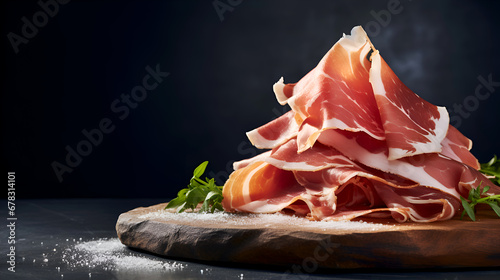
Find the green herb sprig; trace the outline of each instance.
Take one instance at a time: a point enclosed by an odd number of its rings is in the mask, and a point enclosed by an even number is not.
[[[222,191],[223,186],[217,186],[214,179],[205,178],[205,180],[199,179],[204,173],[209,161],[205,161],[195,168],[193,175],[187,187],[178,192],[178,196],[169,202],[165,208],[165,209],[176,208],[179,213],[183,212],[188,209],[190,209],[194,212],[198,205],[202,203],[199,212],[210,212],[212,213],[216,210],[224,211],[221,203],[223,198]]]
[[[496,155],[494,155],[494,156],[489,162],[485,163],[481,163],[480,166],[481,167],[479,171],[487,175],[494,176],[494,178],[489,179],[496,184],[500,186],[500,159],[499,161]]]
[[[466,212],[471,219],[471,220],[475,221],[475,206],[480,203],[487,204],[494,210],[496,214],[500,217],[500,195],[494,195],[482,197],[488,191],[490,187],[486,186],[481,189],[481,183],[479,186],[470,190],[468,200],[461,196],[460,198],[464,209],[461,215],[461,220]],[[495,154],[494,156],[489,162],[480,164],[481,167],[479,171],[486,175],[495,176],[489,179],[496,185],[500,185],[500,161]]]
[[[471,220],[475,221],[475,212],[474,208],[476,205],[481,203],[490,205],[490,207],[494,210],[496,214],[500,217],[500,195],[495,195],[484,197],[480,197],[488,191],[490,187],[486,185],[482,190],[480,185],[476,188],[472,188],[469,193],[468,200],[461,196],[460,198],[464,209],[461,215],[461,220],[466,212],[471,219]]]

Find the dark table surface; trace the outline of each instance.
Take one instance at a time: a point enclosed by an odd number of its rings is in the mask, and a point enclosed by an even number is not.
[[[116,237],[115,224],[119,214],[138,207],[154,205],[166,201],[158,199],[45,199],[41,200],[16,200],[15,220],[8,220],[7,201],[0,212],[5,224],[1,226],[0,254],[2,258],[0,265],[0,279],[166,279],[338,279],[500,279],[500,270],[490,270],[402,271],[324,271],[312,274],[291,274],[291,267],[273,268],[238,266],[231,267],[218,264],[212,264],[170,259],[132,250],[120,244]],[[15,273],[8,270],[12,244],[8,244],[9,237],[14,234],[15,242]],[[11,222],[15,222],[15,229],[7,227]]]

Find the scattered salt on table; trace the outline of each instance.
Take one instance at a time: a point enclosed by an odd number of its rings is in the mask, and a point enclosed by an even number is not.
[[[125,245],[124,245],[116,238],[110,239],[100,239],[93,241],[79,243],[67,249],[66,249],[71,257],[70,259],[62,259],[67,263],[69,267],[80,267],[87,266],[90,268],[101,267],[105,270],[143,270],[152,271],[156,270],[169,271],[182,270],[185,265],[176,262],[157,260],[152,259],[127,250]]]

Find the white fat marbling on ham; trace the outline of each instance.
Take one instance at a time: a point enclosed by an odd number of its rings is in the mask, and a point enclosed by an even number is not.
[[[414,155],[428,153],[436,153],[441,152],[441,142],[445,138],[449,123],[449,117],[446,108],[433,105],[422,99],[403,84],[381,57],[378,51],[374,51],[371,57],[372,62],[370,72],[370,82],[373,87],[373,91],[379,110],[389,152],[388,158],[392,160]]]
[[[233,168],[234,170],[238,170],[259,161],[264,161],[270,156],[272,151],[270,150],[257,155],[251,158],[239,161],[234,162],[233,164]]]
[[[272,150],[272,152],[267,158],[263,158],[262,160],[280,169],[294,171],[316,171],[332,167],[352,166],[356,164],[351,161],[342,154],[336,150],[319,144],[302,153],[297,153],[297,141],[294,137],[286,143]]]
[[[470,166],[475,169],[479,169],[480,165],[477,159],[471,154],[470,150],[472,147],[472,141],[466,137],[455,128],[450,125],[445,139],[441,142],[442,146],[441,154],[442,154],[454,160],[461,162]]]
[[[292,111],[290,111],[276,119],[262,126],[251,131],[247,132],[247,136],[251,143],[255,146],[260,149],[271,149],[279,145],[296,136],[298,132],[299,127],[295,118],[295,113]]]

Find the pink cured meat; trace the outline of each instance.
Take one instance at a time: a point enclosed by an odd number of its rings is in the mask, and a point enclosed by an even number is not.
[[[313,146],[321,131],[333,128],[337,128],[352,131],[364,131],[375,139],[384,140],[385,136],[377,106],[369,79],[370,62],[366,58],[370,51],[370,43],[366,40],[364,31],[360,28],[354,28],[352,36],[345,36],[338,41],[314,69],[293,86],[283,84],[283,78],[273,86],[278,101],[282,104],[288,103],[292,109],[303,122],[300,124],[308,123],[308,131],[301,126],[298,133],[299,153]]]
[[[403,222],[410,220],[420,222],[427,222],[442,219],[447,219],[455,214],[454,210],[459,202],[453,199],[443,199],[442,193],[422,186],[410,180],[358,164],[350,160],[334,149],[318,144],[306,152],[297,155],[296,139],[292,139],[275,150],[271,154],[267,153],[266,157],[275,160],[279,167],[272,165],[277,169],[288,170],[292,171],[298,183],[290,183],[290,192],[280,196],[271,195],[255,200],[248,198],[245,203],[227,206],[236,211],[249,211],[257,213],[264,213],[273,212],[288,208],[298,213],[308,213],[312,219],[323,220],[336,220],[371,215],[382,217],[392,216],[396,221]],[[294,165],[300,162],[312,166],[315,171],[296,171]],[[262,155],[259,162],[254,162],[261,168],[265,166],[270,169],[269,160]],[[233,184],[229,184],[226,192],[231,195],[230,189]],[[269,189],[269,193],[280,193]],[[299,189],[299,184],[304,187]]]
[[[299,126],[296,120],[294,111],[289,111],[278,118],[262,126],[251,131],[247,132],[247,136],[253,145],[260,149],[271,149],[279,145],[296,136],[298,132]]]
[[[375,50],[371,56],[372,62],[366,59],[371,50],[371,43],[361,26],[352,29],[352,35],[341,38],[323,58],[317,66],[296,84],[286,92],[281,79],[274,87],[277,98],[280,103],[286,102],[300,117],[307,126],[301,128],[298,134],[299,152],[312,146],[322,131],[329,129],[340,129],[350,131],[363,131],[378,141],[387,139],[390,159],[396,159],[411,155],[441,151],[441,142],[446,135],[449,122],[448,113],[444,107],[438,107],[427,102],[414,93],[401,82]]]
[[[365,166],[350,160],[342,154],[334,149],[318,144],[305,152],[298,155],[294,138],[284,145],[274,150],[270,157],[282,161],[282,163],[274,166],[287,170],[293,170],[297,181],[304,187],[306,195],[302,194],[302,200],[306,200],[310,196],[318,198],[325,195],[334,197],[335,205],[328,207],[311,207],[311,216],[316,219],[337,220],[372,215],[384,216],[383,213],[389,213],[396,221],[403,222],[410,220],[418,222],[428,222],[451,218],[455,213],[455,209],[459,207],[459,201],[450,195],[445,195],[440,191],[420,185],[410,180]],[[297,171],[293,165],[301,161],[308,165],[319,166],[323,168],[316,171]]]
[[[454,160],[441,154],[433,153],[418,155],[397,160],[388,160],[388,148],[383,141],[373,141],[370,137],[365,134],[359,133],[354,133],[338,130],[328,130],[323,133],[318,141],[328,146],[335,146],[336,149],[351,159],[362,164],[393,174],[398,174],[416,182],[421,185],[435,189],[452,196],[459,200],[460,195],[467,197],[471,188],[476,188],[480,183],[483,186],[490,186],[490,190],[489,195],[500,193],[500,187],[495,185],[477,170],[459,161]]]
[[[488,185],[490,189],[485,195],[500,194],[500,189],[478,171],[479,163],[470,152],[473,143],[449,123],[448,115],[445,108],[432,105],[415,94],[400,81],[374,48],[361,27],[354,27],[350,36],[344,35],[325,56],[316,67],[296,84],[284,84],[282,78],[272,87],[280,104],[289,104],[292,110],[279,118],[246,134],[252,143],[259,148],[272,149],[257,156],[234,164],[235,171],[224,185],[224,210],[263,213],[275,212],[288,209],[316,220],[349,220],[360,216],[391,217],[398,221],[432,222],[452,218],[460,208],[460,196],[466,197],[471,188]]]
[[[370,63],[366,57],[370,50],[370,43],[364,31],[360,28],[354,28],[352,36],[345,36],[337,42],[316,67],[296,84],[283,84],[283,79],[274,85],[275,95],[281,104],[289,103],[293,110],[278,119],[247,133],[250,140],[257,148],[272,149],[298,134],[299,152],[311,147],[323,130],[336,128],[351,131],[363,131],[378,140],[386,139],[389,150],[389,158],[394,159],[424,153],[439,152],[470,165],[476,169],[480,166],[474,156],[469,152],[472,142],[448,124],[448,115],[445,108],[432,105],[415,94],[402,83],[376,51],[372,58],[376,62]]]
[[[464,163],[477,170],[481,167],[477,159],[471,154],[470,150],[472,147],[472,141],[466,137],[450,124],[448,130],[446,137],[442,142],[442,154],[452,159]]]
[[[296,137],[298,133],[298,128],[297,121],[289,121],[297,118],[293,118],[293,111],[290,111],[281,117],[268,124],[253,130],[247,133],[248,136],[257,147],[270,149],[278,147],[286,141],[293,137]],[[467,164],[475,169],[479,169],[479,162],[470,152],[472,145],[472,141],[466,137],[455,128],[449,124],[449,126],[446,137],[442,140],[442,151],[440,153],[454,160]],[[237,170],[246,166],[253,162],[258,161],[261,155],[234,163],[234,169]],[[276,130],[277,124],[275,124],[281,122],[278,132],[280,134],[275,134],[272,139],[266,139],[265,137],[272,134],[269,130]],[[302,129],[307,129],[308,124],[307,123],[302,126]],[[270,152],[270,151],[265,154],[266,157]],[[258,140],[259,145],[255,144]]]
[[[419,154],[441,152],[442,148],[441,143],[446,136],[449,124],[449,117],[446,108],[433,105],[419,97],[403,84],[381,57],[378,51],[375,51],[371,57],[372,63],[370,70],[370,81],[373,87],[374,94],[379,110],[386,137],[386,144],[389,150],[388,157],[391,160]]]

